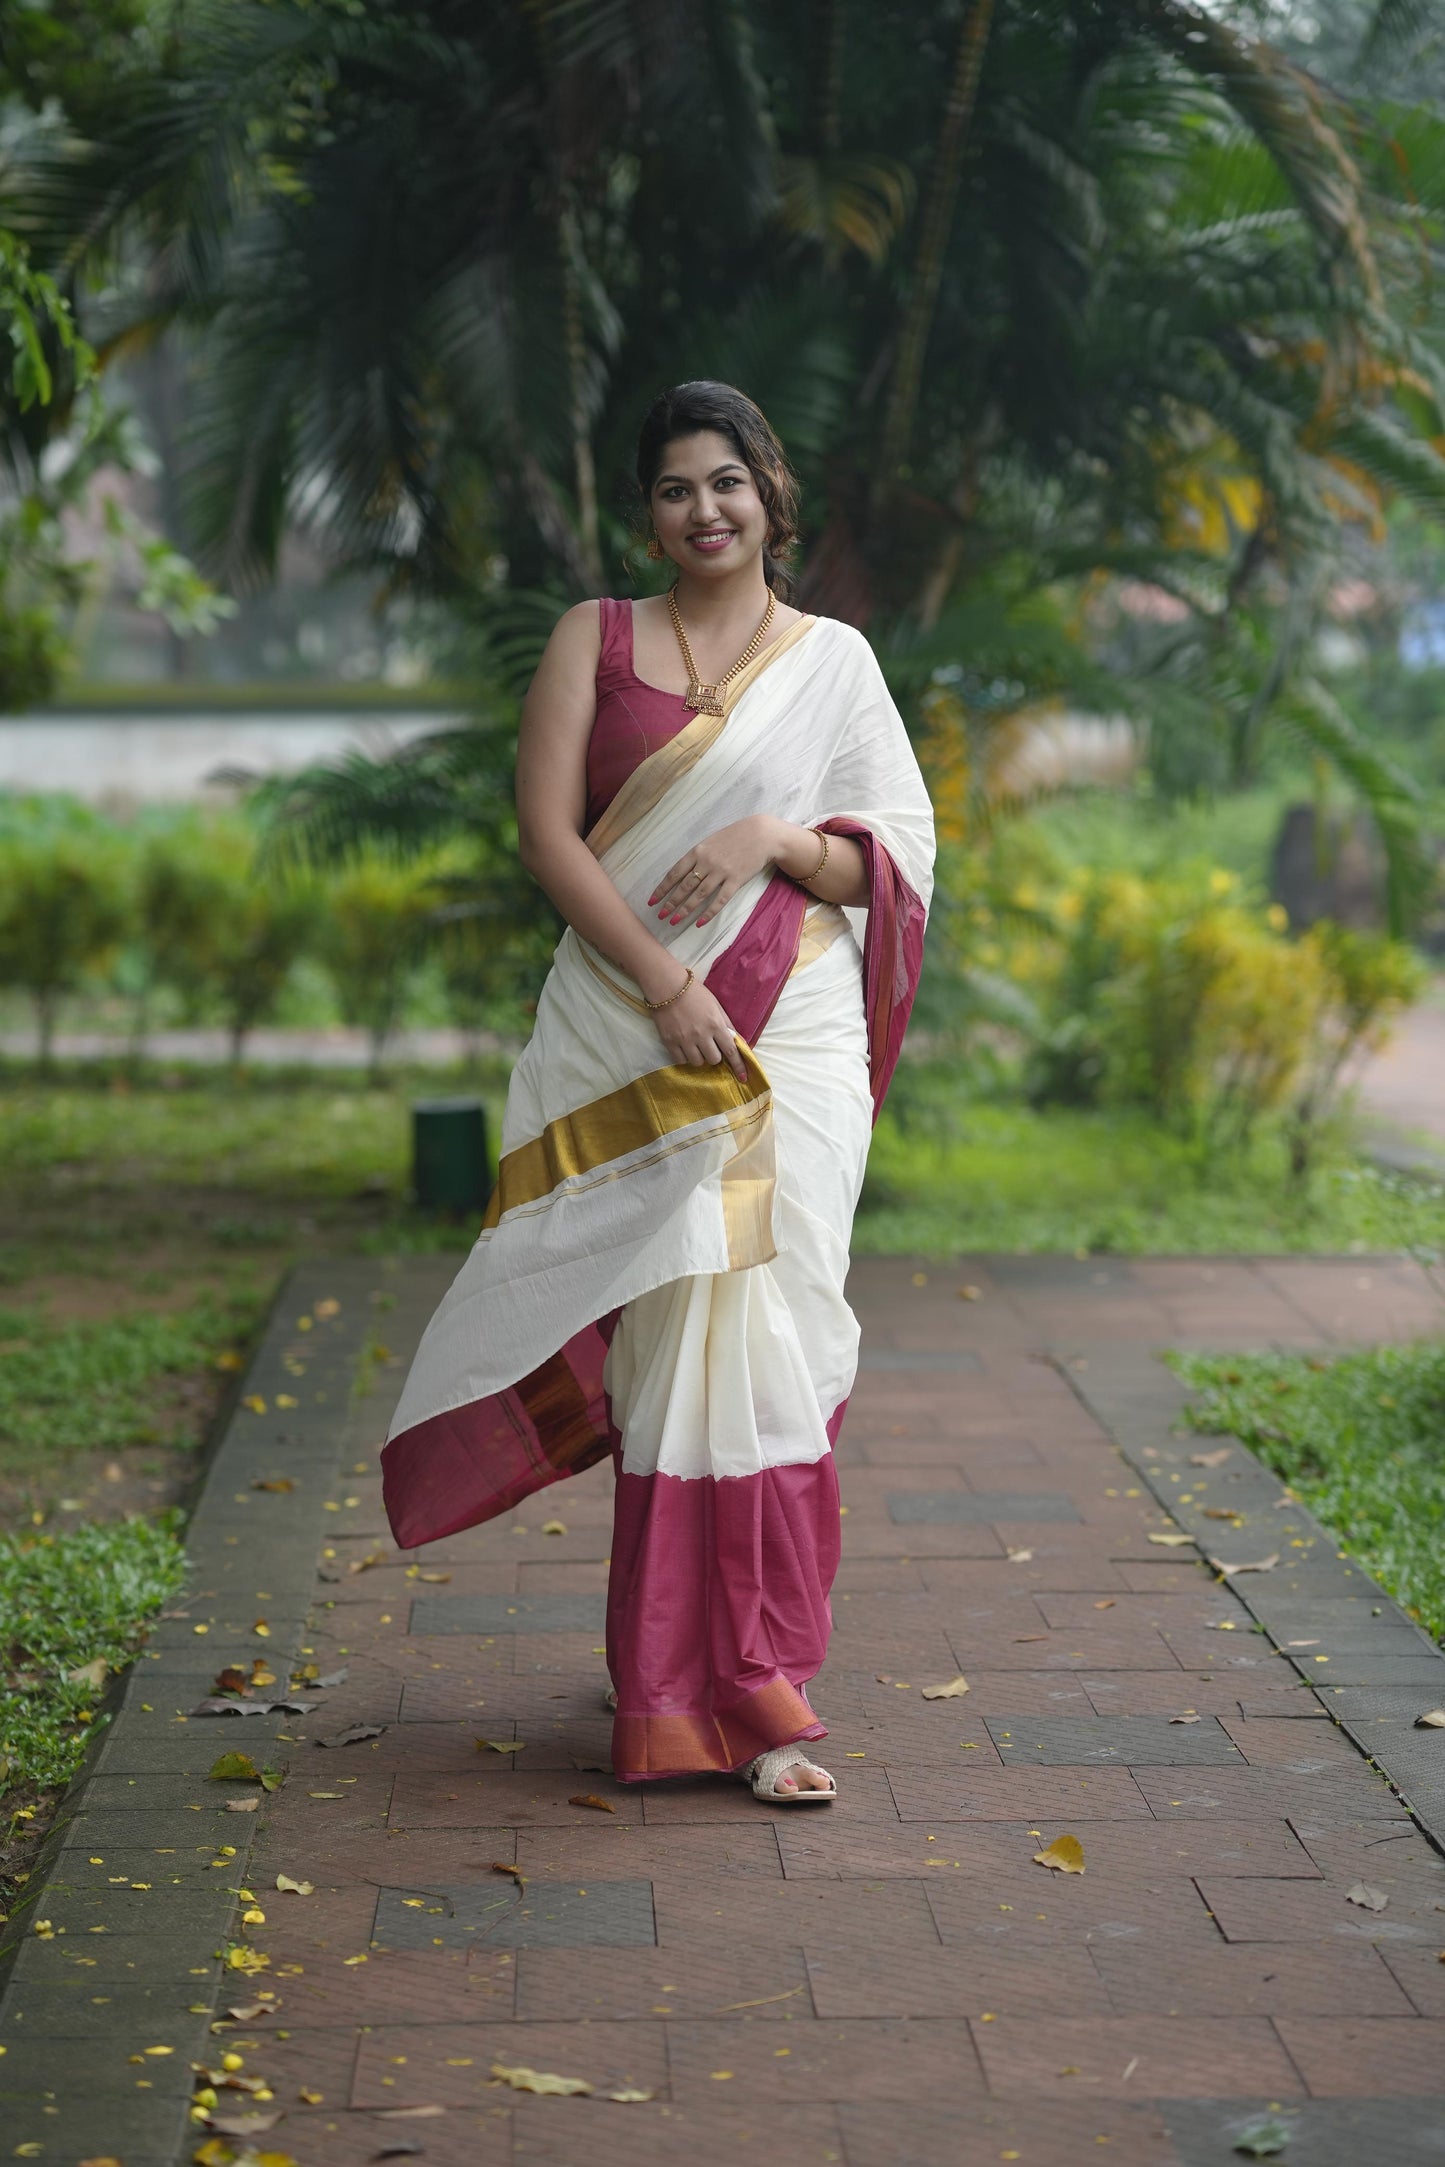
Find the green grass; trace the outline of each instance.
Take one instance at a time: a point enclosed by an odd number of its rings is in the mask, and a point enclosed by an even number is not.
[[[17,1789],[63,1784],[76,1772],[91,1734],[108,1719],[95,1712],[105,1691],[104,1676],[127,1666],[143,1638],[144,1622],[181,1588],[187,1567],[172,1514],[158,1519],[131,1519],[55,1535],[0,1537],[0,1646],[5,1654],[6,1690],[0,1701],[0,1788]],[[72,1672],[104,1664],[91,1677],[71,1679]]]
[[[1260,1456],[1398,1601],[1437,1638],[1445,1640],[1445,1551],[1440,1540],[1445,1518],[1445,1342],[1434,1341],[1325,1358],[1266,1355],[1211,1357],[1173,1354],[1171,1365],[1202,1397],[1188,1410],[1191,1425],[1202,1432],[1233,1434]]]
[[[207,1296],[172,1314],[137,1312],[110,1319],[55,1325],[35,1309],[0,1309],[0,1471],[31,1465],[39,1455],[61,1459],[79,1452],[111,1451],[164,1441],[173,1447],[199,1444],[200,1438],[172,1420],[166,1388],[193,1371],[214,1365],[254,1328],[262,1305],[255,1299],[220,1301]]]
[[[962,1098],[941,1064],[902,1070],[876,1133],[853,1243],[858,1253],[1101,1252],[1170,1254],[1411,1251],[1432,1256],[1445,1251],[1445,1185],[1380,1171],[1356,1159],[1342,1138],[1333,1141],[1306,1190],[1291,1184],[1281,1139],[1266,1132],[1250,1152],[1212,1156],[1140,1114],[1124,1110],[1036,1110],[1023,1105]]]

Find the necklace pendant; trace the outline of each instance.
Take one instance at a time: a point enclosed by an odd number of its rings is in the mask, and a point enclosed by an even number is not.
[[[696,711],[718,716],[724,713],[724,705],[715,686],[705,685],[695,678],[689,685],[684,703]]]

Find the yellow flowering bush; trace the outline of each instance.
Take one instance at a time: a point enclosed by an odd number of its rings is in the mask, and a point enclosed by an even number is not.
[[[1142,1105],[1163,1122],[1216,1143],[1244,1141],[1262,1115],[1277,1111],[1290,1123],[1299,1171],[1309,1163],[1308,1141],[1335,1106],[1356,1055],[1383,1042],[1392,1016],[1420,992],[1422,969],[1408,949],[1384,937],[1322,924],[1295,939],[1277,905],[1261,911],[1242,896],[1237,876],[1217,868],[1185,867],[1159,875],[1089,871],[1073,876],[1052,900],[1048,941],[1032,940],[1025,966],[1045,1022],[1029,1066],[1034,1096],[1080,1103],[1103,1100]]]

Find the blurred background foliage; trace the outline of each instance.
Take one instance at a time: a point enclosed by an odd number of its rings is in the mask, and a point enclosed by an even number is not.
[[[64,296],[34,318],[57,388],[0,416],[13,474],[44,472],[44,448],[72,432],[81,371],[66,347],[67,302],[107,367],[166,351],[173,534],[228,593],[266,581],[289,532],[303,527],[338,572],[363,573],[485,719],[445,745],[308,777],[270,809],[315,858],[374,843],[418,851],[482,827],[494,857],[514,704],[556,611],[571,599],[644,581],[627,470],[639,412],[661,384],[703,372],[744,384],[778,424],[806,483],[802,600],[867,628],[924,743],[945,815],[946,880],[999,812],[1051,786],[1027,752],[1070,728],[1072,769],[1103,753],[1084,723],[1122,732],[1154,793],[1239,789],[1301,759],[1371,809],[1395,931],[1428,913],[1436,872],[1424,835],[1441,762],[1438,687],[1396,691],[1393,734],[1430,740],[1423,763],[1389,741],[1366,662],[1441,562],[1445,421],[1438,290],[1445,188],[1445,72],[1433,10],[1402,0],[1305,8],[1274,0],[923,0],[905,12],[844,0],[660,10],[636,0],[112,0],[8,12],[0,36],[0,221]]]
[[[7,505],[0,634],[13,699],[51,681],[86,572],[61,547],[64,513],[110,465],[161,458],[164,536],[114,507],[106,524],[182,649],[268,580],[299,533],[339,578],[363,579],[435,679],[460,688],[472,718],[380,759],[357,754],[251,790],[249,818],[106,845],[6,845],[0,968],[50,1032],[57,1002],[83,984],[129,1000],[137,1044],[155,1013],[224,1019],[238,1059],[255,1023],[299,1008],[364,1024],[378,1064],[397,1021],[422,1015],[515,1034],[556,926],[517,866],[509,780],[518,699],[558,610],[579,596],[646,588],[629,454],[641,409],[662,384],[702,372],[745,385],[779,426],[804,480],[801,601],[867,628],[918,743],[939,808],[942,859],[919,1046],[1043,1104],[1130,1105],[1219,1149],[1275,1122],[1302,1170],[1343,1079],[1418,982],[1382,934],[1445,942],[1437,813],[1445,790],[1445,365],[1438,277],[1445,238],[1445,44],[1433,10],[1408,0],[927,0],[904,11],[843,0],[659,10],[639,0],[63,0],[0,20],[0,311],[15,359],[0,399]]]

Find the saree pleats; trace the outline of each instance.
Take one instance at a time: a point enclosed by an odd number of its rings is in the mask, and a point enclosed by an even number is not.
[[[737,1768],[771,1746],[826,1735],[804,1690],[826,1655],[839,1542],[838,1492],[832,1448],[856,1365],[858,1328],[843,1293],[848,1234],[867,1149],[871,1111],[860,955],[850,936],[824,947],[786,983],[758,1050],[770,1073],[777,1158],[779,1249],[774,1260],[737,1273],[689,1277],[648,1292],[626,1306],[617,1320],[604,1375],[621,1447],[608,1608],[609,1665],[619,1698],[613,1746],[614,1770],[622,1780]]]

